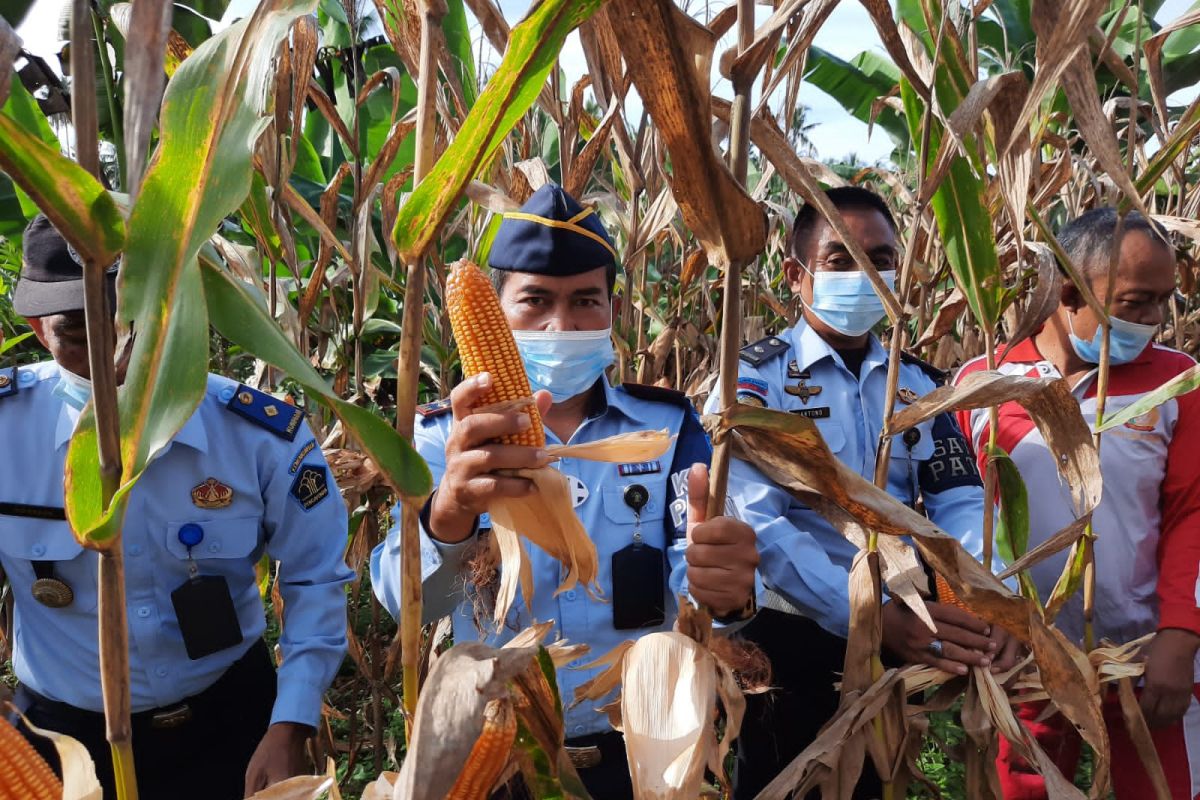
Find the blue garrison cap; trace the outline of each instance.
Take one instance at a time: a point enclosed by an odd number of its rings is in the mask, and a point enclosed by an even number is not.
[[[558,184],[548,183],[534,193],[518,212],[506,212],[493,242],[488,261],[490,267],[495,269],[560,276],[574,275],[617,263],[616,251],[594,208],[585,209]]]

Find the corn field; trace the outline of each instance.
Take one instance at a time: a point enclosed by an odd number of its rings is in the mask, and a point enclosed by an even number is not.
[[[894,293],[860,252],[854,255],[885,300],[884,346],[917,354],[943,370],[1032,334],[1057,305],[1061,252],[1053,233],[1064,221],[1098,205],[1145,212],[1171,231],[1180,287],[1159,338],[1179,350],[1200,356],[1200,98],[1200,2],[1172,21],[1157,19],[1162,0],[861,0],[884,46],[844,61],[812,42],[840,1],[536,0],[520,20],[489,0],[264,0],[236,25],[216,27],[228,0],[73,2],[67,79],[22,51],[14,18],[0,22],[0,263],[0,361],[4,367],[45,358],[11,304],[25,223],[41,208],[94,269],[122,258],[122,310],[140,332],[121,394],[100,397],[68,451],[68,473],[103,476],[71,486],[66,509],[80,542],[119,562],[124,492],[153,456],[151,442],[178,431],[197,404],[209,369],[294,400],[305,410],[350,510],[349,654],[329,693],[312,755],[324,778],[298,779],[295,797],[434,797],[415,777],[435,768],[458,774],[475,741],[439,740],[427,718],[473,714],[475,732],[518,716],[522,724],[493,779],[519,770],[548,797],[577,797],[579,782],[557,772],[564,731],[551,666],[580,657],[528,630],[514,646],[484,653],[450,641],[445,623],[421,629],[419,600],[397,627],[371,594],[366,564],[397,499],[428,496],[429,472],[410,444],[415,405],[447,396],[463,375],[445,301],[448,266],[463,257],[484,265],[501,219],[550,180],[597,209],[622,258],[613,328],[619,358],[610,378],[678,388],[701,406],[728,368],[721,354],[795,323],[801,309],[781,271],[795,210],[816,202],[836,230],[840,218],[820,190],[861,184],[886,197],[898,223],[903,267]],[[1100,641],[1087,654],[1053,629],[1054,612],[1084,585],[1084,557],[1071,557],[1054,598],[1009,590],[922,516],[847,479],[826,451],[814,455],[803,418],[785,428],[745,406],[709,419],[713,435],[753,450],[774,439],[769,473],[813,487],[885,542],[904,536],[974,613],[1021,638],[1032,654],[1007,675],[951,676],[931,668],[881,669],[878,581],[897,551],[872,539],[852,573],[850,650],[862,654],[860,671],[846,670],[839,717],[762,798],[821,786],[834,798],[871,758],[894,796],[933,796],[930,764],[964,763],[963,797],[997,797],[990,774],[998,734],[1023,743],[1056,797],[1106,797],[1111,783],[1099,686],[1138,680],[1136,647]],[[818,89],[894,146],[890,157],[873,165],[820,162],[802,145],[804,108]],[[1019,731],[1010,700],[1049,695],[1093,751],[1091,773],[1078,789]],[[1056,551],[1084,552],[1101,479],[1093,438],[1071,398],[1041,398],[1059,417],[1079,525],[1056,541]],[[1002,381],[973,396],[927,396],[890,417],[889,435],[960,402],[991,408],[1016,396]],[[466,680],[507,685],[508,704],[438,702]],[[577,32],[588,71],[572,83],[558,61],[570,33]],[[728,747],[710,713],[694,744],[700,761]],[[708,652],[704,620],[683,619],[679,653]],[[996,542],[1023,570],[1052,553],[1026,554],[1019,534]],[[734,707],[728,682],[717,681],[697,703]],[[700,797],[698,778],[668,796]],[[104,663],[118,675],[124,654],[113,651]]]

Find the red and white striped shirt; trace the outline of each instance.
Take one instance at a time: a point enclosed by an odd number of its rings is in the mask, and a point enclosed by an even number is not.
[[[1100,449],[1104,496],[1093,517],[1093,529],[1098,537],[1095,550],[1096,592],[1094,622],[1096,637],[1123,643],[1160,628],[1180,628],[1200,633],[1200,413],[1200,390],[1180,396],[1104,435]],[[1060,477],[1051,454],[1032,420],[1021,406],[1012,401],[1000,407],[997,442],[1014,460],[1029,491],[1030,549],[1075,519],[1069,488]],[[1184,353],[1152,343],[1132,362],[1111,367],[1105,415],[1111,416],[1196,363]],[[1025,340],[1000,360],[999,372],[1034,377],[1061,377],[1057,368],[1039,352],[1032,340]],[[989,437],[989,415],[986,408],[958,413],[959,423],[979,458]],[[1066,550],[1034,566],[1030,571],[1044,603],[1048,598],[1067,560]],[[1097,370],[1090,371],[1071,389],[1089,426],[1095,423]],[[1058,615],[1058,626],[1069,638],[1083,639],[1082,596],[1077,593]],[[955,378],[956,384],[967,374],[986,369],[984,357],[966,363]]]

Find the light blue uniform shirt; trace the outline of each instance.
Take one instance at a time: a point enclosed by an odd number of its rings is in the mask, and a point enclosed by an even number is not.
[[[338,668],[346,649],[344,584],[353,576],[344,561],[348,519],[333,477],[307,423],[298,421],[293,442],[227,409],[237,390],[236,382],[210,375],[206,394],[196,412],[133,488],[123,530],[133,712],[170,705],[209,687],[264,634],[266,621],[254,570],[264,551],[279,562],[279,589],[284,602],[282,655],[272,722],[318,723],[322,696]],[[91,711],[102,711],[97,628],[97,553],[83,550],[64,521],[0,514],[0,560],[15,597],[13,668],[21,682],[45,697]],[[46,362],[17,370],[17,391],[0,397],[0,427],[4,432],[4,457],[0,462],[0,503],[63,507],[63,463],[79,412],[60,398],[58,365]],[[202,526],[204,536],[191,552],[201,575],[221,575],[227,579],[244,637],[241,644],[192,661],[186,653],[170,594],[188,580],[188,550],[178,539],[179,528],[188,522]],[[73,588],[74,602],[61,610],[44,606],[31,596],[35,561],[53,561],[54,576]],[[233,491],[229,505],[204,509],[193,502],[193,490],[211,478]],[[275,418],[290,420],[293,409],[280,401]]]
[[[709,463],[711,450],[694,412],[680,394],[676,403],[635,397],[624,388],[607,387],[604,381],[603,404],[586,419],[568,443],[589,442],[622,433],[666,428],[678,437],[660,460],[622,468],[616,464],[565,458],[554,466],[570,477],[578,503],[575,510],[595,544],[598,557],[598,584],[606,600],[594,600],[580,585],[555,597],[555,592],[566,572],[558,561],[526,540],[534,583],[533,609],[528,609],[519,591],[503,630],[492,633],[490,615],[483,635],[476,624],[462,573],[464,557],[477,539],[474,535],[461,544],[443,544],[421,529],[423,615],[426,622],[451,614],[456,642],[480,640],[497,646],[534,622],[554,621],[555,626],[547,641],[562,639],[591,646],[585,662],[602,656],[621,643],[653,631],[670,631],[677,613],[676,596],[686,590],[686,475],[693,463]],[[638,521],[623,497],[626,487],[639,483],[649,491],[649,501],[639,514],[643,543],[666,552],[665,622],[660,626],[623,630],[613,628],[613,577],[611,567],[614,553],[633,544]],[[595,709],[609,701],[585,702],[571,708],[576,688],[600,672],[568,666],[558,671],[558,685],[564,706],[567,739],[611,730],[607,717]],[[371,554],[371,578],[376,595],[393,616],[398,616],[401,604],[399,508],[394,513],[395,526]],[[416,418],[415,446],[428,463],[436,486],[445,470],[445,447],[453,417],[447,409]],[[640,386],[636,391],[667,397],[675,394]],[[557,437],[546,428],[547,444],[559,444]]]
[[[858,377],[852,375],[839,355],[802,319],[795,327],[743,349],[739,372],[739,400],[811,417],[831,450],[842,462],[868,480],[874,481],[876,452],[884,411],[888,354],[872,334]],[[769,595],[758,600],[763,607],[777,607],[771,592],[833,634],[848,636],[849,618],[848,575],[857,548],[813,509],[803,505],[748,463],[737,459],[732,462],[729,489],[740,515],[756,532],[761,559],[759,570]],[[932,522],[961,541],[965,549],[978,559],[982,552],[983,490],[977,469],[952,415],[944,414],[894,438],[888,474],[888,493],[912,507],[920,497]],[[916,360],[905,360],[900,366],[897,410],[904,407],[905,401],[931,392],[937,385]],[[705,409],[710,413],[720,409],[719,396],[712,395]]]

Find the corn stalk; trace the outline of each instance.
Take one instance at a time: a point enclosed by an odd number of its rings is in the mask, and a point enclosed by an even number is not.
[[[120,527],[99,552],[98,571],[100,674],[107,739],[112,750],[115,787],[119,800],[136,800],[138,794],[132,746],[130,683],[123,555]],[[119,487],[121,472],[120,433],[114,353],[113,309],[109,309],[105,273],[109,265],[85,257],[84,280],[89,369],[93,386],[93,406],[96,422],[102,502],[106,508]],[[82,167],[94,177],[100,176],[94,81],[91,10],[86,0],[73,0],[71,16],[71,68],[77,82],[72,95],[72,119],[76,137],[76,157]],[[105,47],[102,37],[98,46]]]

